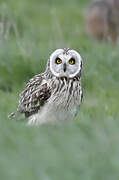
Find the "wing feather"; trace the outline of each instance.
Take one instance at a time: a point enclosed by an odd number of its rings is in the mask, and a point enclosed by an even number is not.
[[[44,103],[46,103],[48,99],[51,95],[51,88],[49,86],[48,80],[45,80],[43,74],[42,74],[34,76],[31,80],[30,79],[26,86],[22,93],[21,92],[20,97],[18,109],[17,111],[19,111],[21,113],[25,113],[25,116],[29,116],[37,112],[41,107],[42,105],[43,107]]]

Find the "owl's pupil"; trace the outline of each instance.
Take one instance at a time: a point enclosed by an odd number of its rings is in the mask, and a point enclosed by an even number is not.
[[[75,60],[76,59],[72,58],[69,60],[69,64],[73,65],[74,63],[75,65]]]
[[[56,60],[56,64],[61,64],[62,62],[62,60],[60,58],[56,58],[55,62]]]

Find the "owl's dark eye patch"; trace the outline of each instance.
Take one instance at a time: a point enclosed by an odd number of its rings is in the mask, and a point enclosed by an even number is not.
[[[73,65],[74,63],[75,65],[75,60],[76,59],[72,58],[69,60],[69,64]]]
[[[62,61],[58,56],[55,60],[56,65],[57,64],[61,64],[62,62]]]

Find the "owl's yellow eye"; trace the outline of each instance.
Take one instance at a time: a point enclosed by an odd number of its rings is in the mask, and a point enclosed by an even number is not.
[[[74,63],[75,65],[75,60],[76,59],[72,58],[69,60],[69,64],[73,65]]]
[[[63,61],[59,58],[56,58],[56,62],[57,64],[61,64],[62,62]]]

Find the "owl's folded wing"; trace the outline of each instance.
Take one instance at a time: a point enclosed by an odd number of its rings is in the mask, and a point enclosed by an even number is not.
[[[46,103],[51,94],[51,87],[50,89],[48,81],[44,79],[43,75],[41,74],[42,75],[37,75],[32,78],[27,84],[25,88],[21,94],[20,95],[19,105],[17,111],[21,113],[24,113],[26,117],[27,117],[37,112],[41,107],[42,106]]]

